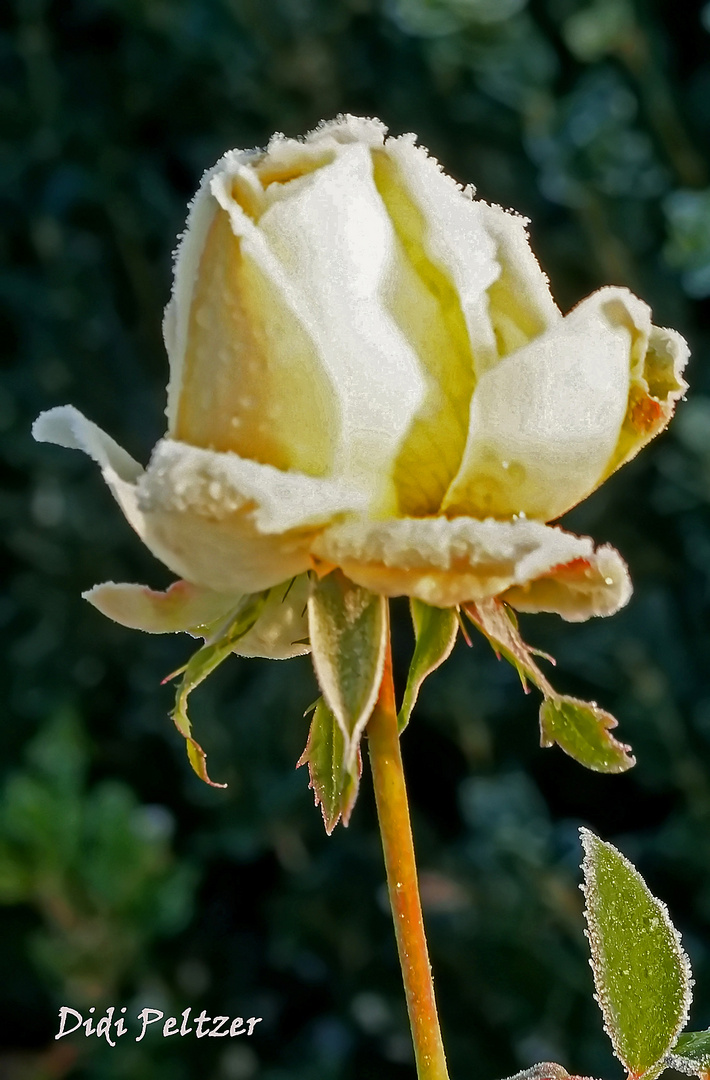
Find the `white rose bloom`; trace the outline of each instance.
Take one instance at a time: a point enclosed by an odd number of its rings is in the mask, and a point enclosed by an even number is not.
[[[624,288],[605,287],[562,316],[529,245],[524,218],[472,198],[409,135],[389,139],[381,122],[346,116],[320,126],[302,141],[275,136],[265,151],[229,151],[203,178],[177,252],[174,287],[163,325],[170,364],[166,436],[158,442],[146,471],[71,406],[51,409],[35,423],[35,438],[82,449],[96,460],[131,525],[151,550],[186,583],[161,595],[139,586],[109,584],[92,589],[87,598],[113,619],[153,631],[197,628],[233,608],[240,595],[270,588],[312,569],[322,573],[338,566],[356,583],[387,596],[410,595],[442,608],[497,595],[522,611],[555,611],[571,621],[614,612],[631,594],[627,570],[617,551],[545,524],[581,501],[666,426],[685,387],[686,343],[676,332],[652,326],[649,308]],[[268,609],[239,648],[248,655],[288,656],[307,650],[302,585],[276,610]]]

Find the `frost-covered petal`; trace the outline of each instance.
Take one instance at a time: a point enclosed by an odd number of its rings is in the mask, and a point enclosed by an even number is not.
[[[549,283],[530,246],[527,230],[527,220],[514,212],[504,210],[498,206],[479,202],[478,206],[483,225],[494,243],[495,257],[501,271],[488,290],[489,316],[495,338],[498,358],[506,356],[556,325],[563,318],[549,290]],[[477,370],[482,373],[484,364],[478,363]]]
[[[144,471],[141,466],[109,436],[72,406],[67,405],[53,408],[41,414],[35,421],[32,428],[32,435],[37,441],[51,443],[68,448],[81,450],[92,458],[100,467],[105,480],[132,527],[143,538],[145,533],[143,516],[137,504],[136,483]]]
[[[514,587],[521,587],[579,559],[595,563],[593,540],[533,521],[500,522],[492,519],[481,521],[468,518],[440,518],[400,519],[379,522],[350,520],[331,526],[315,539],[312,546],[316,569],[322,572],[336,565],[355,583],[387,596],[410,595],[434,606],[448,607],[505,593]],[[566,600],[552,609],[568,616],[573,605]],[[623,590],[612,584],[621,603]]]
[[[603,482],[611,473],[633,458],[650,440],[667,426],[673,415],[676,405],[687,389],[683,374],[689,355],[688,344],[679,333],[671,329],[650,326],[645,350],[632,367],[631,384],[626,412],[616,449],[599,483]]]
[[[239,655],[275,659],[285,659],[310,653],[307,611],[307,603],[310,587],[308,575],[304,574],[297,577],[293,583],[285,582],[272,588],[261,615],[252,629],[238,642],[233,651]]]
[[[544,521],[557,517],[594,490],[604,473],[617,445],[627,407],[632,367],[651,326],[648,307],[623,288],[606,288],[589,297],[535,340],[509,355],[479,379],[472,401],[469,438],[461,469],[443,503],[447,513],[505,518],[521,513]]]
[[[280,470],[227,453],[217,453],[164,438],[157,444],[148,467],[139,482],[138,501],[146,526],[145,541],[155,555],[181,577],[217,591],[258,592],[297,575],[308,569],[310,542],[327,523],[348,512],[363,512],[367,498],[360,492],[337,482]]]
[[[374,184],[370,147],[382,144],[384,128],[379,123],[346,118],[313,132],[304,142],[276,138],[262,154],[229,153],[202,181],[177,258],[174,294],[164,324],[171,359],[169,433],[194,445],[236,452],[260,462],[317,475],[332,475],[357,481],[379,510],[397,510],[391,479],[393,461],[425,393],[425,377],[415,351],[389,311],[386,294],[398,256],[396,235]]]
[[[185,632],[202,637],[202,631],[234,609],[241,598],[241,594],[219,593],[179,579],[164,591],[157,591],[141,584],[105,582],[86,591],[81,595],[105,616],[126,627],[156,634]]]
[[[397,455],[394,472],[399,514],[421,516],[436,512],[460,464],[466,443],[470,402],[475,382],[475,372],[482,350],[495,354],[495,340],[487,313],[487,289],[499,274],[494,245],[482,224],[479,205],[452,180],[423,148],[414,146],[414,136],[403,136],[372,152],[375,185],[396,233],[395,253],[382,296],[386,306],[417,355],[426,379],[426,392]]]
[[[146,472],[103,431],[71,406],[51,410],[37,419],[33,429],[36,439],[82,450],[99,463],[104,477],[130,523],[153,554],[182,579],[220,593],[253,593],[290,579],[308,569],[310,541],[323,526],[347,512],[363,512],[367,499],[362,493],[331,481],[283,471],[226,453],[211,452],[166,439],[158,443]]]
[[[398,254],[396,233],[376,188],[369,145],[354,142],[339,145],[331,161],[295,179],[271,184],[265,191],[266,207],[258,218],[257,229],[299,301],[300,317],[317,346],[319,357],[336,398],[331,423],[336,426],[337,438],[331,475],[346,478],[370,493],[372,504],[379,512],[397,510],[391,479],[394,460],[425,395],[425,375],[416,351],[389,309],[387,292],[397,271]]]
[[[181,580],[174,583],[166,591],[157,591],[138,584],[106,582],[87,591],[82,596],[103,614],[124,626],[150,633],[186,632],[197,637],[209,637],[219,623],[229,616],[243,599],[243,594],[218,593]],[[285,582],[272,589],[257,621],[250,631],[240,639],[233,650],[237,655],[275,659],[286,659],[309,652],[306,606],[309,588],[308,576],[303,575],[290,582]]]
[[[186,242],[176,265],[174,294],[165,324],[171,371],[169,432],[174,438],[199,446],[237,454],[284,469],[290,468],[318,476],[330,471],[339,424],[331,382],[319,356],[318,346],[302,317],[303,301],[288,281],[279,262],[269,250],[264,237],[245,211],[246,197],[243,190],[252,174],[236,155],[231,155],[198,194],[189,228],[201,232]]]
[[[577,557],[568,562],[553,567],[547,572],[523,585],[512,586],[499,597],[520,612],[554,612],[569,622],[580,622],[594,616],[607,616],[615,613],[628,602],[632,591],[631,581],[626,564],[614,548],[605,544],[588,557]]]

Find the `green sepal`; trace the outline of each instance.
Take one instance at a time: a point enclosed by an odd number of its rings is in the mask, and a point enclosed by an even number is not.
[[[385,598],[354,584],[338,569],[316,582],[308,602],[309,631],[314,669],[323,695],[343,734],[345,765],[349,772],[354,768],[360,739],[376,702],[382,678],[389,632],[388,609]]]
[[[205,752],[193,737],[187,711],[187,700],[190,694],[232,651],[237,642],[252,629],[260,615],[269,594],[269,590],[244,597],[234,611],[219,626],[201,648],[195,652],[183,669],[174,674],[182,673],[181,681],[177,688],[174,708],[170,714],[179,732],[186,740],[187,756],[194,771],[201,779],[211,786],[224,788],[228,785],[213,782],[207,773]]]
[[[621,773],[636,764],[630,747],[616,740],[610,731],[618,724],[614,717],[594,703],[589,703],[556,692],[535,661],[535,655],[547,656],[532,649],[522,640],[514,612],[503,602],[495,598],[464,605],[463,609],[476,628],[486,637],[498,655],[506,659],[517,670],[525,689],[529,680],[542,692],[543,700],[539,713],[541,744],[545,748],[557,743],[564,752],[589,769],[609,773]]]
[[[667,1065],[675,1070],[691,1075],[696,1075],[705,1080],[710,1074],[710,1030],[696,1032],[685,1032],[679,1037],[668,1058]]]
[[[362,758],[359,747],[352,767],[347,767],[345,752],[346,748],[345,739],[339,724],[322,697],[316,704],[305,749],[296,767],[308,764],[310,779],[309,787],[313,790],[316,806],[320,806],[327,835],[331,834],[340,819],[346,828],[357,797],[362,769]]]
[[[398,717],[399,732],[403,731],[409,720],[424,680],[448,658],[454,646],[458,630],[458,621],[456,609],[433,607],[413,597],[410,601],[410,608],[416,641],[415,648],[410,666],[402,704]]]
[[[585,908],[597,998],[614,1051],[631,1076],[651,1080],[666,1068],[666,1059],[686,1021],[692,997],[690,964],[664,904],[654,897],[633,865],[612,845],[602,841],[587,829],[580,829],[585,854],[583,859]]]

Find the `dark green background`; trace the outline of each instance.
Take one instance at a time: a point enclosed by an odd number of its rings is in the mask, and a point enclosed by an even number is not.
[[[697,972],[694,1026],[710,1026],[710,383],[707,354],[710,283],[710,8],[691,0],[93,0],[6,0],[0,11],[2,215],[0,445],[0,535],[6,587],[0,600],[2,687],[0,850],[0,1077],[9,1078],[284,1080],[411,1080],[414,1076],[368,774],[350,827],[326,838],[303,771],[293,771],[308,733],[302,710],[317,696],[308,662],[229,661],[195,696],[192,711],[215,776],[229,780],[227,793],[208,789],[191,774],[167,715],[173,692],[158,682],[191,652],[190,639],[144,637],[107,622],[79,598],[81,590],[107,578],[166,585],[171,577],[136,540],[86,457],[30,441],[30,422],[41,409],[72,401],[144,462],[162,430],[166,369],[159,322],[170,284],[170,252],[200,175],[226,148],[263,144],[274,129],[296,135],[342,110],[381,116],[395,133],[413,129],[458,180],[475,183],[482,196],[531,216],[533,242],[564,309],[607,281],[629,286],[652,304],[656,322],[680,328],[692,342],[691,392],[671,430],[566,519],[568,526],[615,544],[629,561],[636,589],[631,605],[615,618],[571,627],[550,616],[524,620],[526,638],[557,656],[556,686],[610,708],[638,755],[638,767],[624,777],[599,777],[537,744],[536,701],[480,639],[470,651],[460,642],[449,664],[428,683],[404,741],[432,953],[453,1080],[492,1080],[548,1057],[581,1074],[618,1077],[594,1003],[582,924],[577,827],[582,821],[621,845],[672,909]],[[251,1040],[124,1038],[114,1050],[83,1038],[54,1042],[57,1007],[111,1004],[265,1017]],[[411,649],[405,609],[397,609],[395,651],[400,681]]]

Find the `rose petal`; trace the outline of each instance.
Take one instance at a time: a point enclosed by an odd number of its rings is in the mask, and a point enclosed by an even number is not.
[[[634,366],[627,408],[620,435],[614,454],[599,482],[603,482],[610,474],[633,458],[647,443],[667,426],[674,413],[676,404],[686,391],[687,385],[682,375],[689,356],[689,347],[683,337],[674,330],[651,326],[646,351],[638,364]]]
[[[323,122],[303,140],[286,138],[279,134],[274,135],[266,149],[230,150],[204,173],[198,190],[190,205],[185,231],[181,236],[176,250],[172,295],[165,312],[163,331],[170,364],[170,378],[167,403],[168,433],[174,436],[183,380],[185,355],[192,309],[193,292],[207,237],[220,205],[213,193],[213,182],[224,176],[237,180],[244,197],[250,189],[257,203],[262,195],[262,179],[266,183],[308,171],[319,164],[342,143],[361,141],[373,146],[382,145],[386,130],[380,121],[346,115],[329,122]],[[230,199],[230,208],[238,217],[243,211],[239,204]]]
[[[32,428],[33,437],[39,442],[51,443],[68,448],[81,450],[92,458],[100,467],[105,480],[132,527],[143,539],[145,532],[143,516],[137,504],[136,483],[144,471],[141,466],[109,436],[72,406],[67,405],[53,408],[41,414],[35,421]]]
[[[626,564],[614,548],[606,545],[598,548],[592,556],[574,559],[568,563],[559,565],[522,586],[514,586],[502,593],[500,598],[519,611],[528,612],[554,612],[569,622],[580,622],[594,616],[609,616],[627,604],[632,592],[632,585]]]
[[[150,633],[186,632],[196,637],[204,637],[216,621],[223,619],[239,604],[242,595],[221,593],[195,586],[185,581],[177,581],[162,593],[137,584],[107,582],[96,586],[82,594],[100,612],[124,626]],[[273,588],[255,625],[239,642],[233,650],[237,655],[275,659],[285,659],[309,653],[306,607],[309,585],[307,574]]]
[[[364,510],[366,498],[362,493],[330,480],[318,479],[245,460],[230,453],[217,453],[167,439],[159,441],[139,485],[139,501],[146,523],[146,543],[162,561],[183,578],[218,591],[257,592],[302,573],[309,565],[308,551],[312,538],[323,526],[344,513]]]
[[[457,305],[461,311],[469,339],[469,352],[473,350],[476,371],[486,368],[497,356],[496,341],[489,316],[487,291],[500,276],[502,269],[498,254],[498,242],[488,224],[490,207],[479,200],[473,200],[473,188],[464,189],[442,170],[438,162],[423,147],[415,145],[416,136],[409,134],[387,140],[384,151],[374,151],[376,182],[396,226],[409,240],[410,245],[420,249],[454,286]]]
[[[306,574],[297,577],[293,583],[285,582],[273,587],[262,612],[254,627],[240,640],[233,651],[239,655],[275,659],[285,659],[307,654],[311,651],[308,636],[307,602],[311,584]]]
[[[502,594],[516,586],[516,597],[524,606],[527,584],[559,571],[563,582],[540,592],[539,605],[540,610],[559,610],[563,617],[583,618],[584,600],[569,597],[575,586],[565,588],[563,568],[579,558],[596,567],[593,540],[533,521],[500,522],[493,520],[426,518],[373,522],[352,520],[331,526],[313,541],[312,548],[316,569],[325,570],[338,565],[353,582],[387,596],[410,595],[434,606],[447,607]],[[617,565],[608,585],[609,598],[600,598],[604,588],[598,575],[593,578],[594,601],[586,600],[588,615],[594,614],[592,608],[608,612],[628,600],[628,580],[621,586]],[[599,566],[609,566],[606,554]],[[536,596],[531,589],[529,602]]]
[[[299,178],[271,185],[266,191],[267,207],[258,219],[258,230],[301,302],[302,317],[318,349],[319,357],[337,398],[332,420],[339,424],[337,449],[331,475],[345,478],[370,493],[372,505],[379,512],[396,512],[397,504],[391,481],[393,463],[401,443],[423,401],[426,387],[420,360],[386,305],[386,296],[397,262],[397,237],[374,183],[370,147],[362,142],[339,145],[332,161]]]
[[[203,636],[201,631],[217,620],[226,616],[239,602],[241,594],[218,593],[181,580],[175,582],[165,591],[156,591],[140,584],[107,582],[97,585],[83,593],[83,597],[105,616],[126,627],[156,634],[182,632],[190,633],[194,636]]]
[[[505,211],[501,207],[480,202],[478,206],[483,226],[495,243],[495,257],[500,266],[500,274],[488,290],[489,314],[496,340],[498,357],[504,357],[558,324],[562,316],[550,292],[548,279],[542,270],[530,246],[527,230],[528,220],[512,211]],[[479,362],[476,368],[481,374],[485,367]]]
[[[191,312],[181,335],[165,333],[173,370],[181,372],[179,389],[171,383],[173,410],[169,432],[173,437],[197,446],[225,451],[284,469],[291,468],[316,476],[330,471],[338,432],[336,398],[304,315],[302,299],[291,286],[278,260],[269,252],[264,237],[245,212],[238,198],[238,185],[251,175],[248,167],[231,158],[231,167],[210,177],[209,191],[202,191],[200,201],[211,200],[217,207],[209,219],[204,215],[202,247],[197,267],[186,282],[191,261],[178,260],[173,310],[177,313],[186,304]],[[166,331],[176,315],[166,319]]]
[[[521,513],[543,520],[555,519],[596,488],[617,445],[627,407],[631,367],[638,342],[636,326],[651,325],[648,307],[624,289],[610,288],[595,293],[534,341],[508,356],[480,378],[472,401],[469,439],[461,469],[443,503],[447,513],[506,518]]]
[[[129,521],[153,554],[181,578],[218,592],[255,593],[291,578],[309,568],[309,544],[317,531],[343,513],[363,511],[366,499],[363,494],[338,484],[244,460],[231,453],[219,453],[192,447],[167,439],[158,443],[146,472],[108,436],[69,405],[43,414],[35,423],[34,431],[36,439],[83,450],[98,462],[104,476]]]
[[[471,332],[475,326],[481,334],[488,326],[486,289],[500,271],[493,257],[494,248],[482,226],[475,204],[422,149],[412,145],[414,136],[388,140],[385,149],[373,151],[374,181],[396,233],[394,257],[382,298],[404,337],[410,342],[426,375],[427,391],[398,452],[394,468],[399,514],[424,515],[436,512],[460,464],[466,443],[470,405],[475,379]],[[488,346],[496,348],[491,328]]]

